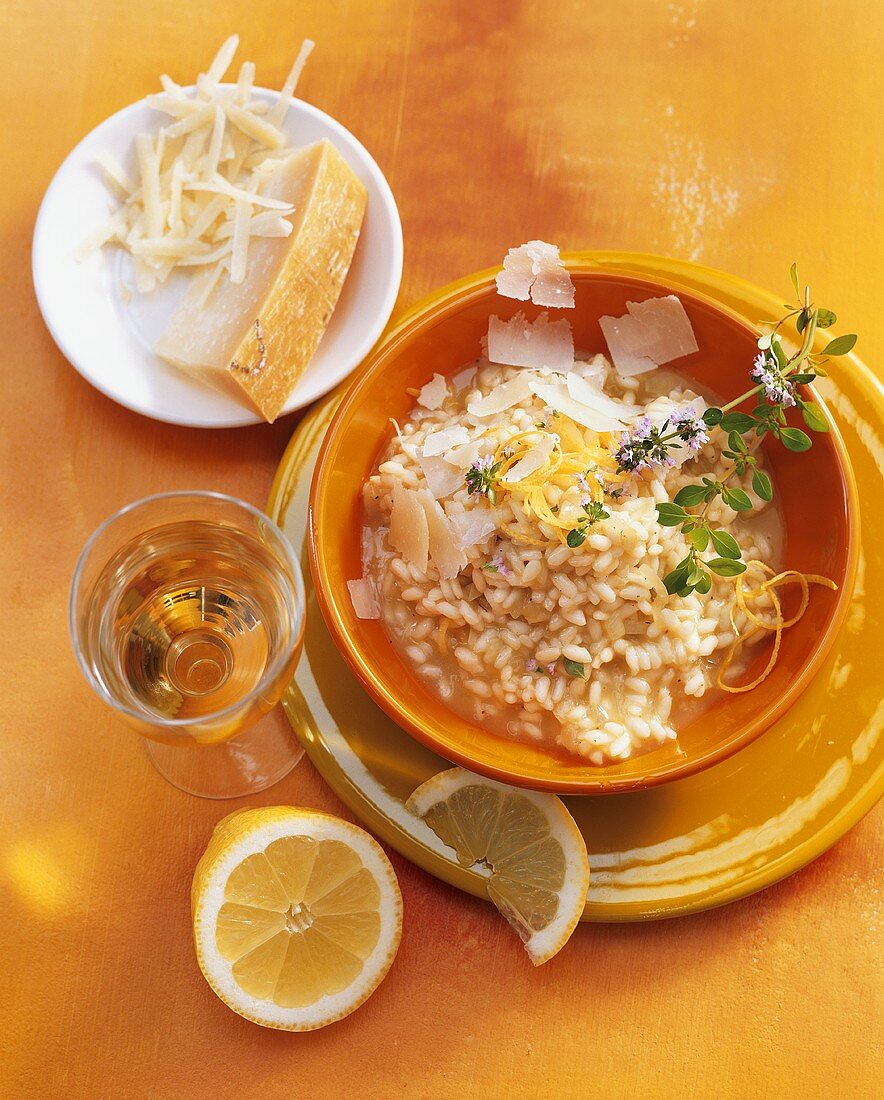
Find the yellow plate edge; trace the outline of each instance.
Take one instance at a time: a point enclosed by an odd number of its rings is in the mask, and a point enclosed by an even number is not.
[[[640,907],[640,903],[601,904],[588,902],[581,920],[593,923],[632,922],[666,918],[708,910],[750,895],[795,873],[827,850],[875,806],[884,793],[884,759],[871,782],[832,819],[806,839],[715,894],[667,905]],[[290,722],[315,767],[337,795],[372,831],[411,861],[442,880],[477,897],[487,898],[483,877],[446,858],[406,832],[381,812],[346,774],[315,730],[303,731],[301,727],[307,708],[294,681],[282,702]],[[748,281],[704,265],[646,253],[598,250],[563,253],[563,260],[646,277],[664,277],[667,281],[704,294],[745,315],[746,305],[758,307],[759,319],[779,316],[782,298]],[[277,524],[283,519],[295,487],[292,475],[300,457],[310,451],[312,442],[321,434],[352,379],[353,375],[308,411],[296,428],[279,464],[270,491],[267,512]],[[455,281],[431,293],[390,322],[378,343],[391,339],[416,314],[434,302],[498,270],[490,268]],[[884,385],[853,352],[843,358],[872,398],[884,404]]]

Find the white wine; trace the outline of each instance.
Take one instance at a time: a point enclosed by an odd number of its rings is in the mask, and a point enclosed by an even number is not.
[[[155,719],[199,722],[202,717],[234,706],[258,687],[276,655],[290,645],[294,614],[289,595],[291,587],[280,561],[256,532],[205,521],[185,520],[154,528],[133,538],[119,548],[98,578],[92,603],[95,671],[122,704]],[[290,664],[280,670],[278,685],[267,685],[256,705],[259,714],[274,704],[292,671]],[[238,727],[250,719],[239,717]]]
[[[87,542],[77,564],[71,585],[70,626],[75,653],[88,683],[117,715],[146,738],[148,755],[159,773],[181,790],[208,798],[232,798],[262,790],[289,772],[302,752],[286,722],[256,722],[276,705],[293,676],[304,634],[306,614],[304,586],[297,554],[281,529],[266,515],[246,503],[220,493],[185,491],[151,496],[124,507],[99,526]]]

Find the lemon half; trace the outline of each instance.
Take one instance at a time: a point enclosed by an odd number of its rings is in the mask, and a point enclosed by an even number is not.
[[[362,829],[330,815],[290,806],[241,810],[220,821],[195,871],[192,889],[193,928],[199,966],[215,993],[235,1012],[262,1026],[295,1031],[314,1030],[344,1017],[361,1005],[381,983],[395,958],[401,936],[402,902],[395,872],[379,844]]]
[[[589,865],[584,839],[561,800],[553,795],[512,788],[457,767],[437,774],[414,791],[405,807],[421,818],[454,850],[461,865],[476,868],[486,875],[488,896],[521,938],[534,966],[553,958],[569,939],[584,909],[589,881]]]

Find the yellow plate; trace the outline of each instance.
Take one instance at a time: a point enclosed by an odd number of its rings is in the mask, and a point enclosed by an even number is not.
[[[587,842],[592,875],[584,919],[598,921],[642,920],[681,914],[723,904],[774,883],[808,863],[842,836],[884,794],[884,764],[879,743],[884,724],[880,671],[884,664],[884,616],[877,601],[866,601],[866,593],[880,592],[884,577],[884,389],[854,355],[831,362],[833,379],[819,385],[843,433],[859,484],[861,520],[859,573],[847,622],[814,682],[781,720],[737,755],[692,777],[630,795],[565,798]],[[302,551],[308,590],[307,632],[299,669],[284,701],[287,714],[312,761],[336,793],[376,834],[430,873],[477,896],[485,896],[483,878],[459,865],[429,829],[406,812],[403,803],[413,789],[448,763],[413,740],[370,701],[333,645],[313,596],[304,544],[307,495],[317,451],[337,399],[335,394],[301,421],[277,471],[268,509]],[[779,316],[782,299],[722,273],[688,263],[641,254],[599,252],[586,254],[603,269],[660,278],[708,295],[753,321]]]

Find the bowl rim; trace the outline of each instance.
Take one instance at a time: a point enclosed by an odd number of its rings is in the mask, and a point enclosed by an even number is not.
[[[787,688],[733,738],[696,754],[652,769],[638,776],[604,776],[598,768],[571,776],[544,776],[524,771],[513,771],[485,762],[440,741],[399,703],[396,691],[389,690],[352,640],[342,618],[319,547],[319,532],[324,514],[318,491],[328,468],[328,456],[341,423],[358,402],[363,388],[406,337],[434,322],[455,301],[467,302],[486,293],[500,267],[495,265],[439,287],[406,310],[389,329],[349,381],[322,440],[310,484],[307,521],[308,558],[318,605],[338,650],[372,699],[406,732],[440,756],[474,772],[511,785],[569,795],[597,795],[635,792],[689,776],[731,757],[763,734],[792,706],[808,686],[832,648],[846,618],[856,578],[859,556],[859,508],[857,483],[844,441],[829,408],[814,386],[809,386],[826,419],[844,494],[847,529],[846,559],[843,578],[827,628],[815,638],[807,658]],[[729,319],[755,338],[761,334],[745,317],[695,288],[681,285],[677,279],[655,278],[620,268],[608,267],[591,252],[565,252],[561,256],[569,270],[582,275],[612,277],[664,289],[695,300]]]

